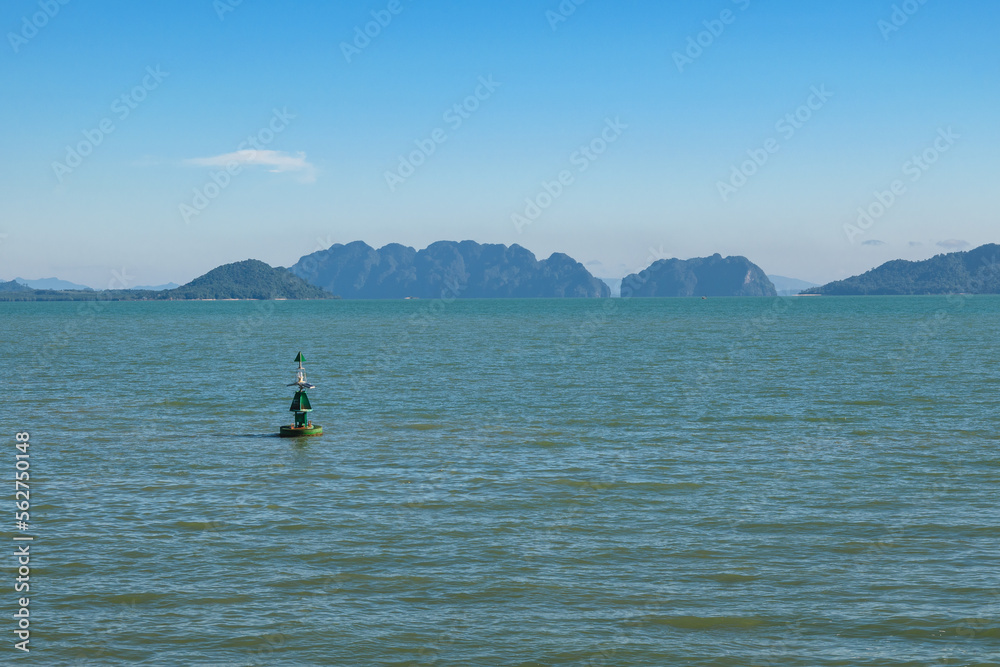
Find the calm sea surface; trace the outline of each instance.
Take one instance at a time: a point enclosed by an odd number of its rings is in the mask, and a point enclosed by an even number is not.
[[[666,665],[743,666],[1000,665],[1000,298],[874,298],[555,301],[0,304],[5,480],[14,478],[14,432],[31,433],[31,652],[18,665]],[[326,426],[325,436],[300,443],[272,437],[290,415],[295,354],[306,355],[315,421]],[[0,662],[14,663],[14,500],[8,496],[0,655]]]

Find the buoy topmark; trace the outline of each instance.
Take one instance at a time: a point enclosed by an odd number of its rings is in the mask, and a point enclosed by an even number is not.
[[[299,352],[294,361],[298,363],[297,380],[287,386],[297,388],[291,406],[289,410],[294,413],[294,424],[280,427],[279,436],[284,437],[309,437],[323,435],[323,426],[308,421],[308,414],[312,409],[306,390],[316,386],[307,382],[303,364],[306,358]]]

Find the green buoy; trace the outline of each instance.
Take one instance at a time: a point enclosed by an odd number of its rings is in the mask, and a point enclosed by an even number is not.
[[[295,415],[293,424],[288,426],[280,426],[280,437],[299,437],[320,436],[323,432],[323,426],[308,422],[308,413],[313,411],[305,389],[313,389],[315,385],[308,383],[303,366],[305,359],[300,351],[294,361],[298,364],[297,381],[286,386],[297,387],[290,409]]]

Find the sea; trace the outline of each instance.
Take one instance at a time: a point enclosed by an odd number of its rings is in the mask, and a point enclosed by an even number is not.
[[[6,538],[0,598],[0,663],[34,665],[327,665],[982,666],[1000,663],[1000,296],[864,298],[0,303]],[[296,354],[302,352],[309,382],[313,421],[326,429],[323,437],[298,440],[275,437],[289,423]],[[15,527],[16,433],[29,433],[30,521]],[[18,547],[30,544],[30,592],[15,592]],[[29,598],[30,653],[16,648],[20,597]]]

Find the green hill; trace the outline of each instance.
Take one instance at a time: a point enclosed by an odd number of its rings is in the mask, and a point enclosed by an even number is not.
[[[860,295],[915,295],[966,294],[1000,294],[1000,245],[989,244],[970,251],[938,255],[930,259],[916,262],[901,260],[890,261],[864,274],[807,290],[804,294],[819,294],[833,296]]]
[[[9,281],[5,282],[0,282],[0,301],[30,301],[35,300],[35,291],[31,288],[14,281]]]
[[[0,282],[0,292],[29,292],[33,291],[32,288],[26,286],[15,281],[9,281],[5,282]]]
[[[246,260],[241,262],[221,266],[176,289],[158,293],[164,295],[158,298],[181,299],[254,299],[259,300],[282,299],[327,299],[334,298],[332,294],[311,285],[284,268],[274,268],[259,260]]]

